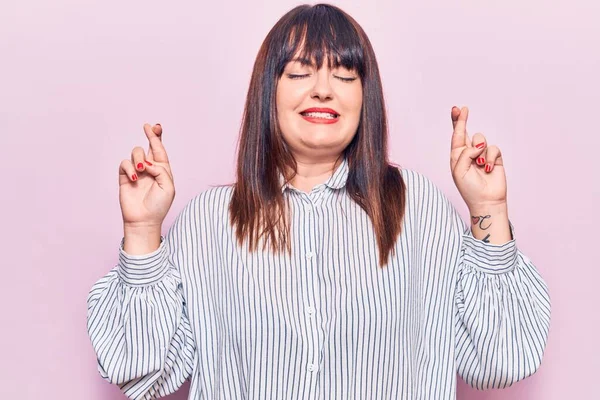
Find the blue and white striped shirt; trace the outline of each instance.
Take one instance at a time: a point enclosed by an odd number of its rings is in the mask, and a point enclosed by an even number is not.
[[[132,399],[152,399],[172,393],[187,379],[191,379],[189,399],[455,399],[457,371],[470,385],[479,388],[506,387],[534,373],[541,362],[549,329],[550,303],[546,285],[529,259],[517,249],[514,239],[502,245],[486,243],[474,237],[450,202],[432,182],[416,171],[401,170],[408,189],[403,227],[388,265],[381,269],[373,227],[368,216],[346,193],[347,161],[343,162],[326,183],[317,186],[308,194],[287,185],[283,192],[291,207],[292,254],[275,255],[269,251],[250,253],[245,246],[239,246],[227,218],[232,187],[212,188],[197,195],[182,210],[155,252],[144,255],[126,255],[121,244],[118,265],[94,285],[88,297],[88,331],[98,358],[98,368],[103,378],[117,385]]]

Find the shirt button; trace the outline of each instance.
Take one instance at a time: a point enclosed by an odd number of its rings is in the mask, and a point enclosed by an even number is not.
[[[309,364],[308,364],[307,368],[309,372],[313,372],[317,369],[316,368],[315,364],[311,364],[313,363]]]
[[[312,306],[308,306],[306,310],[309,315],[313,315],[315,312],[315,308]]]
[[[307,253],[306,254],[306,258],[310,259],[311,258],[314,256],[314,252],[309,252]]]

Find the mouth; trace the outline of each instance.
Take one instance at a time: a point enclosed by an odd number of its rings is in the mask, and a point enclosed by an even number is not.
[[[334,110],[329,108],[310,108],[299,113],[306,121],[313,123],[326,124],[331,124],[336,122],[339,120],[340,114]]]

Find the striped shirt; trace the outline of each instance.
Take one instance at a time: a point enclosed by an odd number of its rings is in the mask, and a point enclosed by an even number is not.
[[[370,217],[347,195],[345,185],[349,168],[345,160],[326,182],[305,193],[288,184],[283,189],[291,210],[292,253],[274,254],[269,251],[248,252],[247,243],[239,245],[228,220],[228,205],[233,191],[231,186],[212,188],[195,196],[178,215],[156,251],[143,255],[128,255],[120,245],[118,264],[95,284],[88,295],[88,330],[102,378],[119,386],[130,399],[152,399],[172,393],[190,378],[190,399],[455,399],[457,371],[473,388],[504,388],[534,373],[541,362],[549,329],[550,303],[547,288],[532,262],[516,248],[512,223],[513,240],[499,246],[476,239],[445,195],[428,179],[414,170],[401,170],[407,187],[405,218],[391,258],[384,268],[378,267],[379,255]]]

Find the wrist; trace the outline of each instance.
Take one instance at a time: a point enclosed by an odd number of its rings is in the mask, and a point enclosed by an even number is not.
[[[468,206],[469,212],[471,216],[478,215],[507,215],[508,211],[507,202],[502,202],[500,203],[480,204],[476,205],[472,205]]]
[[[124,223],[123,225],[124,233],[128,233],[134,235],[147,235],[148,233],[152,233],[161,232],[162,224],[154,223]]]
[[[506,202],[491,204],[481,204],[469,207],[471,226],[471,231],[474,237],[488,243],[499,244],[503,244],[513,239],[511,233]]]
[[[161,237],[161,225],[145,225],[124,225],[124,237],[123,250],[130,255],[134,255],[147,254],[152,252],[159,248]]]

